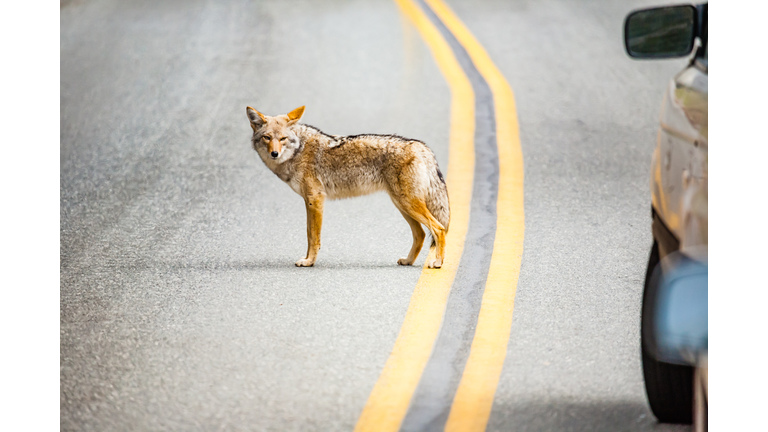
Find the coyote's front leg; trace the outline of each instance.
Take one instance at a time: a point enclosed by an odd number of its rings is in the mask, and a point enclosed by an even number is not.
[[[308,248],[306,258],[297,261],[295,265],[299,267],[309,267],[314,265],[321,245],[321,233],[323,212],[324,196],[321,194],[308,194],[305,199],[305,203],[307,214],[307,226]]]

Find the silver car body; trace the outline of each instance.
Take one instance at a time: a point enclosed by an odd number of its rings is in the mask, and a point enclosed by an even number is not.
[[[654,211],[678,242],[680,250],[693,258],[706,256],[707,234],[708,130],[708,85],[707,62],[703,59],[698,59],[670,81],[662,105],[657,143],[652,160],[651,181],[652,203]],[[668,242],[659,242],[661,257],[673,252]]]

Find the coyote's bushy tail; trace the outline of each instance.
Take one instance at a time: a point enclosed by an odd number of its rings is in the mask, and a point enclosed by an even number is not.
[[[437,221],[441,223],[445,229],[446,235],[448,231],[450,220],[450,207],[448,193],[444,177],[435,160],[434,168],[430,174],[430,184],[426,202],[427,208]],[[431,247],[435,247],[435,239],[432,237]]]

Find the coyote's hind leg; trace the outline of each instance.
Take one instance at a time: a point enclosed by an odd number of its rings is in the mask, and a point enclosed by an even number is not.
[[[445,229],[441,223],[431,214],[423,200],[411,198],[408,203],[402,203],[405,212],[419,223],[425,225],[430,231],[436,244],[436,251],[435,258],[427,263],[428,268],[438,268],[442,267],[444,257],[445,239]]]
[[[425,238],[425,234],[421,224],[402,210],[399,210],[411,228],[413,237],[413,242],[412,247],[407,257],[398,259],[398,265],[412,265],[420,252]]]

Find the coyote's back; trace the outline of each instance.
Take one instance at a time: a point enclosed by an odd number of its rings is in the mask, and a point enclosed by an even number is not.
[[[423,197],[428,209],[447,230],[450,217],[447,189],[433,152],[423,142],[394,135],[381,135],[367,134],[342,137],[336,137],[326,146],[322,146],[317,161],[317,174],[323,181],[329,199],[337,199],[353,197],[384,190],[390,194],[404,199],[411,195]],[[298,126],[309,129],[307,125]]]

